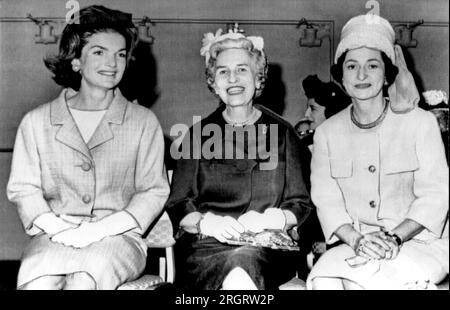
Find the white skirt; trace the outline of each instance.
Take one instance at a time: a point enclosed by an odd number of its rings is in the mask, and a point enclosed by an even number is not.
[[[410,240],[402,246],[398,255],[394,260],[372,260],[364,265],[356,267],[350,267],[345,260],[345,259],[356,255],[349,245],[343,244],[331,249],[324,253],[312,269],[307,280],[307,288],[312,289],[311,281],[317,277],[347,279],[356,283],[365,289],[379,290],[435,288],[435,284],[439,283],[449,273],[449,238],[437,239],[429,242],[425,242],[418,240]]]
[[[52,242],[47,234],[34,235],[24,251],[18,277],[17,284],[18,288],[29,282],[42,276],[55,275],[65,275],[77,272],[87,272],[96,282],[96,288],[102,290],[112,290],[124,283],[136,279],[143,272],[146,262],[146,245],[139,234],[131,232],[121,235],[108,237],[98,242],[96,242],[84,248],[77,249]]]

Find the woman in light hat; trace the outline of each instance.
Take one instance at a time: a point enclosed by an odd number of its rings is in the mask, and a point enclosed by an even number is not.
[[[406,69],[400,47],[394,45],[395,34],[388,21],[378,16],[361,15],[351,19],[343,28],[332,71],[334,79],[342,84],[352,99],[352,104],[344,110],[327,120],[316,129],[311,168],[311,193],[327,243],[340,240],[344,243],[326,252],[314,266],[308,278],[307,284],[310,289],[384,289],[432,288],[446,276],[449,267],[448,218],[448,168],[437,122],[432,114],[416,107],[416,90]]]
[[[195,150],[178,160],[171,184],[172,189],[166,207],[176,232],[176,274],[175,284],[187,289],[274,289],[295,276],[298,257],[297,253],[262,246],[265,240],[258,240],[255,245],[239,245],[229,244],[246,236],[269,230],[283,231],[296,234],[296,228],[302,224],[310,211],[308,192],[303,177],[303,159],[301,154],[308,154],[307,148],[302,146],[292,126],[273,112],[252,102],[263,90],[267,69],[267,65],[262,38],[249,36],[233,31],[223,34],[219,31],[215,34],[209,33],[205,35],[201,52],[206,61],[206,76],[209,89],[222,101],[219,107],[199,124],[199,132],[209,132],[207,136],[195,137],[196,125],[189,132],[182,146],[186,145],[191,149],[198,149],[199,156],[195,159]],[[270,157],[262,156],[261,150],[270,146]],[[210,143],[212,133],[219,138],[214,145]],[[245,139],[240,140],[237,136],[245,135]]]

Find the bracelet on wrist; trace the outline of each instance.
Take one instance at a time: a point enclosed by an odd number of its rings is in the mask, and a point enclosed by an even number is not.
[[[394,239],[394,240],[397,244],[400,247],[403,243],[403,241],[401,237],[395,233],[389,232],[385,232],[385,235],[390,237]]]

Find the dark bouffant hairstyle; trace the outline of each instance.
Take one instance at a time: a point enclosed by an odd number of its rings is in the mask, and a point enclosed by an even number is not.
[[[328,118],[339,112],[347,107],[351,103],[351,99],[338,85],[333,82],[324,83],[320,80],[317,75],[309,75],[303,80],[302,84],[305,94],[308,99],[313,99],[320,105],[325,107],[325,117]]]
[[[387,85],[384,85],[383,90],[384,94],[387,94],[387,90],[389,86],[393,84],[398,73],[398,68],[394,65],[390,59],[384,52],[380,51],[382,59],[384,63],[385,67],[385,74]],[[342,86],[343,70],[343,65],[347,51],[338,58],[337,64],[332,65],[331,69],[331,73],[335,81],[337,81]]]
[[[82,48],[87,44],[88,38],[97,33],[106,32],[115,32],[121,35],[125,38],[127,55],[129,61],[133,49],[137,43],[137,30],[132,21],[132,15],[116,10],[109,9],[103,6],[97,5],[94,5],[81,9],[79,13],[79,19],[70,24],[67,24],[63,30],[59,44],[59,51],[58,55],[44,59],[45,66],[54,74],[53,80],[59,85],[72,88],[79,91],[81,80],[81,73],[72,71],[72,60],[81,57]]]

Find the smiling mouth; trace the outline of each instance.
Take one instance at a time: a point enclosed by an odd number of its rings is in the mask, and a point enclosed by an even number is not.
[[[109,77],[115,77],[116,73],[115,71],[99,71],[98,73],[101,75]]]
[[[358,89],[365,89],[370,87],[372,85],[369,83],[364,83],[360,84],[356,84],[354,87]]]
[[[245,87],[235,86],[233,87],[231,87],[227,89],[227,94],[231,95],[235,95],[243,93],[245,89],[243,88]]]

